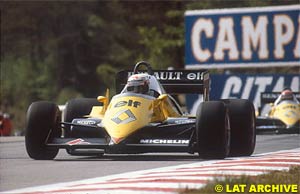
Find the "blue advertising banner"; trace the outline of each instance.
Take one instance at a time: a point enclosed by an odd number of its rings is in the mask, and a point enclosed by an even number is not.
[[[210,100],[215,100],[233,98],[250,99],[253,103],[257,109],[260,105],[260,94],[263,92],[281,92],[285,87],[289,87],[295,92],[300,92],[300,75],[298,74],[241,74],[232,74],[228,75],[224,74],[210,74],[211,83],[210,90]],[[193,114],[195,113],[199,103],[201,102],[201,98],[197,95],[187,95],[186,100],[187,106],[190,113]]]
[[[210,10],[197,10],[185,12],[185,64],[187,69],[204,68],[250,67],[275,66],[289,65],[291,66],[300,65],[300,5],[289,5],[291,6],[243,8]]]

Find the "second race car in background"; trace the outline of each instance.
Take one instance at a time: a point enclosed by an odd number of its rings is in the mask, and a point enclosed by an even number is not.
[[[270,106],[270,110],[265,115],[261,115],[257,117],[256,121],[256,125],[257,133],[264,133],[268,132],[277,133],[300,133],[300,106],[299,102],[300,98],[300,93],[294,93],[289,89],[285,89],[281,92],[269,92],[261,93],[261,107],[267,104]]]

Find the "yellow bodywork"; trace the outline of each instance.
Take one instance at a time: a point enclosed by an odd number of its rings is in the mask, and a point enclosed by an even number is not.
[[[102,119],[102,124],[109,135],[115,144],[119,143],[121,141],[127,137],[141,128],[146,126],[152,122],[161,122],[165,120],[169,117],[176,117],[180,116],[170,101],[170,100],[166,94],[161,95],[157,98],[149,97],[141,95],[125,95],[118,95],[113,98],[108,105],[108,95],[104,96],[99,96],[98,101],[102,102],[104,106],[97,106],[93,107],[91,112],[89,116]]]
[[[279,119],[283,122],[288,126],[292,126],[296,124],[298,122],[300,122],[300,104],[288,103],[283,103],[276,106],[273,106],[269,115],[271,117],[273,117]]]

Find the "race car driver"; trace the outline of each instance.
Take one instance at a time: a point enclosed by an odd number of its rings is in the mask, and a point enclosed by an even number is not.
[[[149,84],[150,76],[146,74],[137,74],[129,77],[127,83],[127,92],[130,92],[142,94],[148,94],[149,96]]]
[[[275,100],[274,105],[276,106],[278,105],[283,101],[287,100],[292,101],[298,104],[299,104],[299,102],[295,96],[290,88],[285,88],[281,93],[279,97]]]
[[[129,92],[141,94],[149,95],[156,98],[160,95],[154,88],[152,89],[150,89],[150,81],[151,77],[147,74],[137,74],[130,76],[128,79],[125,92]]]

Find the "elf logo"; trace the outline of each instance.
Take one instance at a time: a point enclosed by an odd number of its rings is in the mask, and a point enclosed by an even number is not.
[[[141,102],[137,101],[129,100],[127,101],[121,101],[117,102],[114,106],[115,108],[120,107],[127,105],[128,106],[132,106],[136,108],[141,105]]]
[[[141,139],[140,142],[142,144],[189,144],[189,140],[181,139]]]

